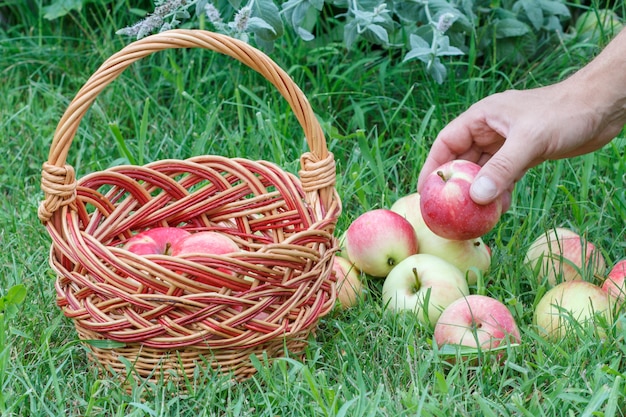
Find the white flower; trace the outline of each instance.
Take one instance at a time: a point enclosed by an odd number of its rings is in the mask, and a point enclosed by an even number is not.
[[[440,16],[436,25],[436,29],[441,32],[444,33],[450,28],[457,18],[454,14],[450,13],[445,13]]]
[[[213,4],[209,3],[205,5],[205,13],[210,22],[214,24],[217,24],[222,22],[222,18],[219,11]]]
[[[234,18],[234,20],[231,25],[236,31],[241,32],[245,32],[248,26],[249,20],[250,19],[252,10],[250,6],[245,6],[238,11]]]

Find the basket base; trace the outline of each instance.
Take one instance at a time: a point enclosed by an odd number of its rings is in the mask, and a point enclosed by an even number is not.
[[[262,362],[265,358],[271,359],[288,356],[302,358],[308,343],[309,331],[304,331],[299,335],[292,335],[288,338],[277,338],[251,348],[212,348],[200,345],[194,345],[174,350],[161,349],[147,346],[137,343],[128,343],[121,347],[102,347],[90,341],[107,341],[97,334],[76,326],[80,338],[88,353],[88,359],[97,366],[101,376],[121,379],[127,384],[130,378],[137,383],[167,381],[182,385],[186,381],[193,379],[197,367],[209,368],[221,375],[227,375],[236,381],[243,381],[254,375],[257,371],[250,358],[254,356]]]

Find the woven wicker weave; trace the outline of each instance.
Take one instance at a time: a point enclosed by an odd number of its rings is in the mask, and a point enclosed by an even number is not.
[[[50,262],[58,277],[56,281],[57,304],[74,323],[79,335],[91,352],[90,357],[110,373],[125,375],[128,361],[134,365],[134,373],[143,378],[157,378],[163,370],[175,377],[191,377],[198,362],[243,379],[255,373],[249,355],[276,357],[286,353],[300,355],[320,318],[332,308],[336,294],[330,272],[336,244],[333,233],[341,205],[335,189],[335,169],[333,156],[327,149],[324,135],[304,94],[270,58],[243,42],[207,31],[173,30],[137,40],[109,58],[88,80],[67,108],[57,127],[47,161],[42,168],[42,188],[45,195],[38,212],[52,239]],[[142,166],[120,166],[87,175],[77,181],[72,167],[65,161],[81,120],[101,91],[132,63],[155,52],[175,48],[203,48],[228,55],[263,75],[286,99],[302,127],[310,150],[302,156],[299,176],[291,175],[270,162],[218,156],[200,156],[185,160],[162,160]],[[159,226],[178,226],[193,232],[214,229],[236,240],[241,251],[226,255],[138,256],[122,248],[124,242],[139,231]]]

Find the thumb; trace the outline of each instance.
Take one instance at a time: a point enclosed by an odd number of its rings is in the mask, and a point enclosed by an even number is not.
[[[499,151],[496,153],[486,162],[477,175],[470,189],[470,196],[477,204],[487,204],[503,196],[506,192],[511,190],[515,181],[521,177],[529,166],[532,155],[528,155],[528,145],[516,145],[514,141],[507,140]]]

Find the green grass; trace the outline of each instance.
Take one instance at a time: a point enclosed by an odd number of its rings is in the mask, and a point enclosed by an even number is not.
[[[126,42],[112,35],[114,22],[126,19],[120,7],[107,11],[92,5],[82,14],[52,24],[22,10],[21,22],[0,33],[0,175],[0,297],[17,285],[24,285],[28,294],[16,313],[0,317],[0,416],[415,416],[626,416],[626,325],[599,324],[608,335],[600,341],[593,327],[579,327],[560,343],[546,342],[531,325],[532,309],[545,289],[522,264],[524,252],[534,238],[550,227],[567,226],[582,232],[599,245],[609,265],[625,256],[626,182],[626,141],[622,135],[596,154],[548,163],[530,171],[518,184],[511,209],[485,238],[493,250],[492,269],[487,276],[487,293],[508,304],[521,328],[523,343],[509,350],[503,365],[488,357],[480,363],[460,362],[449,364],[432,342],[432,328],[419,328],[411,314],[385,314],[380,298],[381,281],[366,278],[367,298],[349,311],[335,310],[322,320],[303,361],[293,358],[254,362],[259,372],[245,383],[231,383],[228,378],[200,369],[181,395],[171,384],[137,385],[128,393],[114,380],[99,378],[71,324],[55,305],[54,276],[47,264],[49,237],[36,215],[41,195],[38,182],[56,124],[78,88],[105,58]],[[305,91],[319,117],[337,161],[338,185],[344,206],[338,233],[364,210],[389,206],[395,199],[414,190],[421,165],[438,130],[471,103],[491,92],[549,84],[571,73],[595,52],[591,46],[569,45],[526,67],[454,64],[457,75],[441,86],[426,78],[419,66],[403,64],[380,50],[346,53],[334,43],[313,49],[289,39],[272,56]],[[144,163],[164,158],[183,158],[205,153],[269,160],[297,173],[299,156],[306,148],[299,126],[280,97],[264,80],[225,58],[201,51],[176,51],[153,56],[132,67],[99,97],[91,112],[83,120],[68,159],[80,175],[128,162]]]

